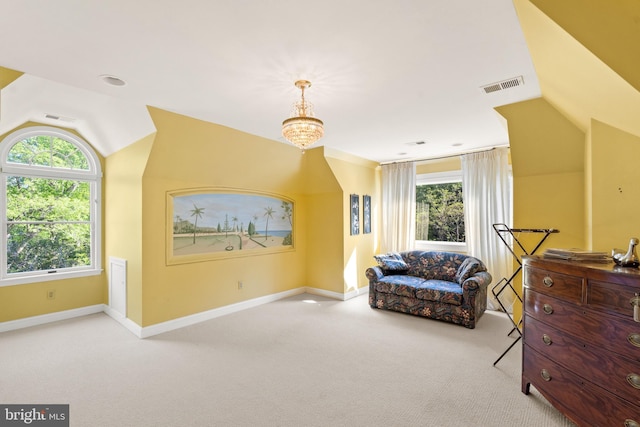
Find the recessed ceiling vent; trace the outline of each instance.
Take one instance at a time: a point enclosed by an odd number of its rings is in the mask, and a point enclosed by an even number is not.
[[[488,94],[493,92],[500,91],[519,86],[524,85],[524,81],[522,75],[517,77],[513,78],[494,83],[480,87],[484,92]]]
[[[424,141],[417,141],[413,142],[405,143],[408,145],[423,145],[427,143]]]

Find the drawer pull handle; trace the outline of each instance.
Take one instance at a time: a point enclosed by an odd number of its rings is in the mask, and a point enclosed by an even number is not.
[[[552,344],[552,340],[551,337],[546,334],[543,334],[542,339],[545,345],[550,345]]]
[[[640,334],[636,333],[632,333],[628,335],[628,340],[632,345],[636,347],[640,347]]]
[[[543,309],[543,311],[547,314],[551,314],[553,313],[553,309],[551,305],[549,304],[544,304]]]
[[[629,384],[633,387],[637,389],[640,389],[640,375],[633,373],[631,373],[627,375],[626,379]]]
[[[546,369],[542,369],[540,373],[541,376],[544,381],[550,381],[552,378],[550,374]]]
[[[634,420],[630,419],[626,419],[624,422],[624,427],[640,427],[640,423]]]
[[[543,283],[546,287],[550,287],[553,286],[554,282],[552,278],[548,276],[547,276],[543,278]]]
[[[633,318],[635,322],[640,322],[640,295],[639,293],[635,293],[635,297],[630,299],[630,303],[633,307]]]

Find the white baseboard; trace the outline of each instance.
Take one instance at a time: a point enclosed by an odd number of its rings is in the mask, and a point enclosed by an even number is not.
[[[322,296],[334,299],[345,301],[363,294],[369,292],[369,287],[367,286],[345,293],[340,293],[316,288],[308,287],[304,288],[303,292],[315,295]]]
[[[142,337],[142,328],[136,323],[129,319],[125,317],[119,312],[113,309],[108,305],[104,304],[104,313],[119,323],[139,338]]]
[[[87,315],[99,313],[104,311],[104,305],[102,304],[95,305],[57,312],[20,319],[4,322],[0,322],[0,332],[4,332],[40,325]]]
[[[344,301],[369,292],[367,286],[344,294],[311,287],[301,287],[290,290],[257,298],[194,314],[164,322],[146,327],[142,327],[106,305],[102,304],[16,320],[0,323],[0,332],[4,332],[87,315],[103,312],[123,326],[139,338],[146,338],[219,317],[299,294],[306,293]]]
[[[304,292],[304,287],[295,289],[261,297],[217,308],[156,324],[142,328],[140,338],[146,338],[166,332],[188,326],[247,309],[302,293]]]

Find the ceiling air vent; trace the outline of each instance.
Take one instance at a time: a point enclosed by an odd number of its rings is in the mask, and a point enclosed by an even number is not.
[[[522,75],[517,77],[513,78],[483,86],[481,88],[486,94],[507,89],[523,85],[524,81]]]
[[[60,121],[72,123],[75,122],[75,119],[73,118],[56,115],[50,114],[45,114],[44,118],[45,117],[47,119]]]

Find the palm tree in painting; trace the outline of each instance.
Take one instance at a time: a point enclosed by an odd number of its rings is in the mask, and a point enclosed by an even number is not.
[[[284,220],[288,220],[289,224],[292,225],[292,218],[293,212],[291,203],[282,200],[281,207],[283,213],[282,218]]]
[[[266,217],[265,236],[265,240],[267,240],[268,234],[268,226],[269,218],[273,219],[273,215],[274,211],[273,208],[269,207],[264,208],[265,211],[264,216]]]
[[[195,217],[194,225],[193,244],[197,243],[196,242],[196,238],[197,224],[198,218],[201,218],[205,208],[198,208],[194,203],[194,209],[190,210],[191,214],[191,216]]]
[[[293,208],[291,203],[284,201],[281,202],[282,215],[282,219],[288,221],[291,227],[293,226],[292,222]],[[293,228],[284,238],[283,241],[283,245],[292,245],[292,238]]]
[[[257,224],[257,219],[258,221],[259,215],[256,213],[254,213],[252,217],[253,219],[253,231],[252,235],[255,234],[257,234],[256,228],[255,228]]]
[[[233,223],[234,224],[233,231],[236,232],[238,231],[237,228],[238,217],[237,216],[233,216],[231,220]]]

